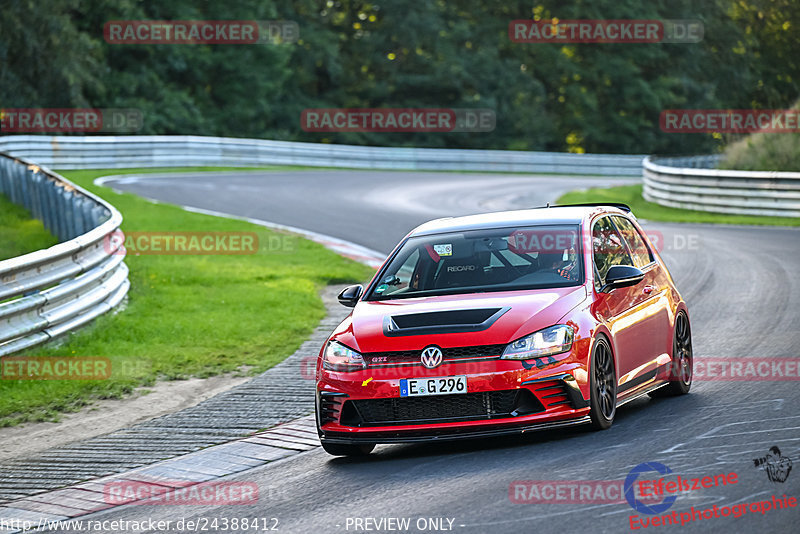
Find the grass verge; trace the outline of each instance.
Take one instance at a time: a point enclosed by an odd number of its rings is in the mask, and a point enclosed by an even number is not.
[[[126,262],[130,269],[131,288],[126,309],[119,314],[102,316],[90,326],[69,336],[60,344],[31,349],[26,355],[105,357],[112,359],[112,374],[108,380],[0,380],[0,427],[31,421],[57,420],[59,413],[79,410],[96,399],[121,398],[140,386],[152,385],[157,379],[177,379],[233,373],[258,374],[286,358],[309,336],[325,312],[317,292],[326,284],[364,281],[374,271],[342,257],[311,241],[294,237],[289,240],[292,249],[271,250],[262,246],[254,255],[127,255]],[[152,203],[129,193],[119,194],[91,184],[96,177],[111,174],[175,171],[199,169],[115,169],[61,172],[64,176],[107,200],[123,213],[123,232],[153,231],[256,232],[262,245],[285,235],[249,223],[187,212],[176,206]],[[229,170],[224,168],[207,168],[203,170]]]
[[[776,217],[737,215],[722,214],[673,208],[646,201],[642,195],[642,185],[630,185],[605,188],[596,188],[574,191],[564,194],[556,202],[560,204],[565,204],[591,202],[621,202],[629,205],[637,218],[655,221],[726,224],[794,226],[800,226],[800,218]]]
[[[0,193],[0,260],[8,259],[55,245],[59,241],[45,229],[41,221],[32,218],[31,214],[24,208],[13,203],[5,196]]]

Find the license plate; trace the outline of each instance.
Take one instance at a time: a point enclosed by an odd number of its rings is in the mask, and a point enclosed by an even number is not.
[[[435,395],[456,394],[467,393],[467,378],[465,374],[458,376],[421,378],[415,379],[400,379],[400,397]]]

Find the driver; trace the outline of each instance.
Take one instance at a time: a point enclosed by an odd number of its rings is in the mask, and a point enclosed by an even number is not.
[[[563,261],[564,252],[554,253],[539,253],[539,270],[552,272],[570,281],[577,281],[577,273],[575,269],[577,257],[573,249],[569,249],[567,256],[567,261]]]

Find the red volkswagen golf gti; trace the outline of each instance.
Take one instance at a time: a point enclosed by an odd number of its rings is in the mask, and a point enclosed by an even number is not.
[[[319,435],[325,451],[335,455],[368,454],[377,443],[396,443],[481,437],[582,424],[605,430],[612,425],[617,407],[642,395],[675,395],[689,392],[692,376],[692,350],[688,311],[665,265],[629,210],[625,205],[560,206],[441,219],[422,224],[402,240],[365,289],[359,285],[348,287],[339,296],[340,303],[354,308],[321,349],[316,370],[316,410]]]

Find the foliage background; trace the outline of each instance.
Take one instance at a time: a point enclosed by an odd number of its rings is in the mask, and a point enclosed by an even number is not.
[[[250,0],[174,0],[163,2],[125,0],[4,0],[0,28],[0,107],[130,107],[142,109],[146,119],[142,134],[192,134],[379,145],[481,148],[616,153],[694,153],[714,151],[732,139],[702,134],[665,134],[657,128],[660,110],[675,108],[784,108],[800,96],[800,3],[795,0],[579,0],[567,4],[559,0],[521,1],[462,0],[458,1]],[[298,123],[302,110],[311,107],[414,107],[492,107],[498,116],[494,133],[351,133],[329,134],[303,132]],[[300,26],[300,42],[286,45],[108,45],[102,38],[106,21],[131,19],[183,20],[200,19],[295,20]],[[706,37],[698,44],[518,44],[508,40],[508,22],[515,19],[702,19]]]

